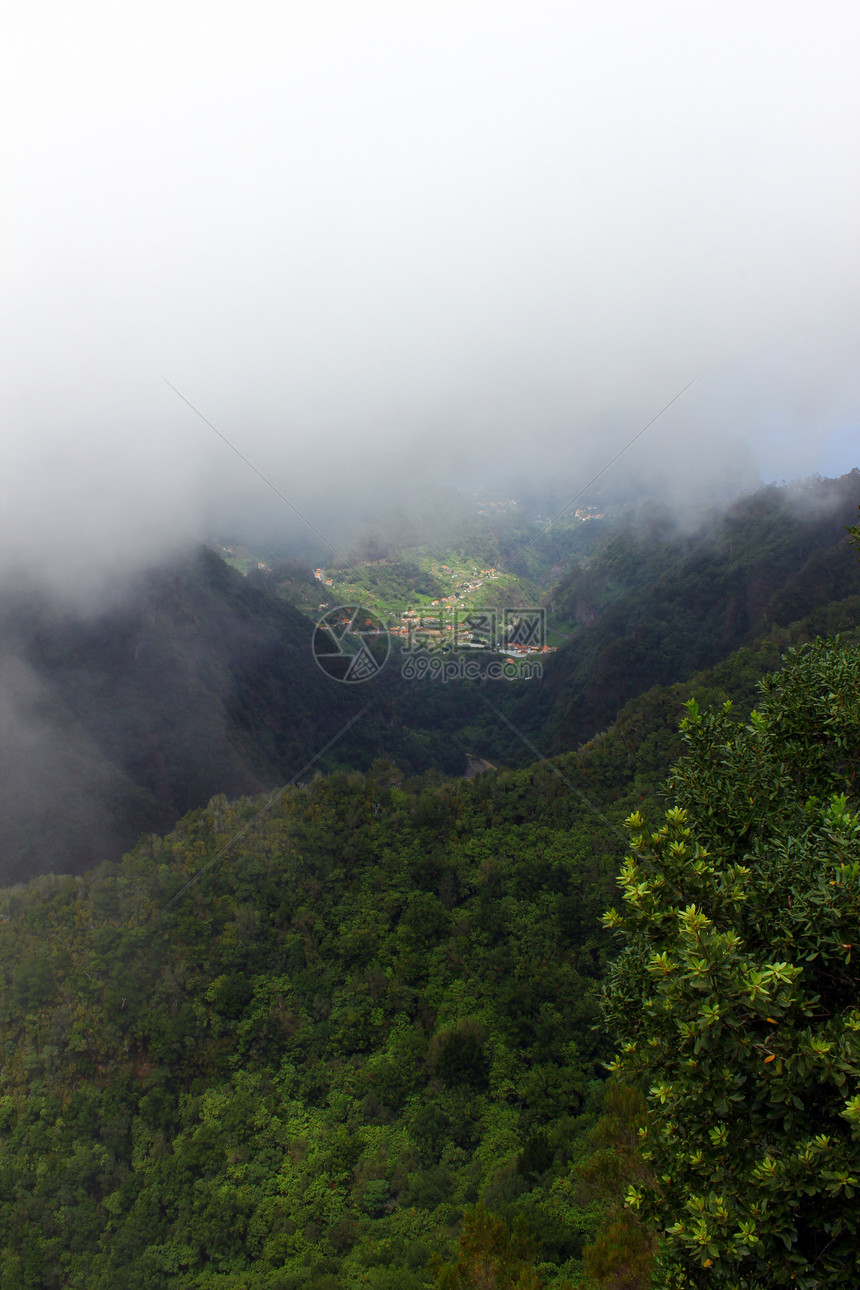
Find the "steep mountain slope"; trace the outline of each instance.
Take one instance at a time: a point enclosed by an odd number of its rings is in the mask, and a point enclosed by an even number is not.
[[[656,684],[665,686],[719,661],[736,648],[860,590],[860,565],[844,531],[856,518],[860,487],[860,470],[837,480],[813,481],[804,492],[769,487],[741,501],[695,532],[682,532],[669,514],[652,511],[614,527],[562,577],[547,603],[547,624],[570,623],[569,641],[543,662],[544,679],[528,684],[453,682],[446,685],[388,683],[402,721],[411,727],[423,723],[495,764],[526,765],[538,749],[545,754],[577,748],[611,723],[626,702]]]
[[[147,837],[122,861],[76,877],[46,877],[0,896],[0,1244],[4,1282],[25,1290],[58,1287],[201,1290],[333,1289],[342,1285],[408,1290],[431,1286],[430,1256],[450,1257],[463,1209],[480,1198],[537,1242],[543,1285],[562,1290],[601,1214],[579,1194],[574,1167],[599,1104],[604,1049],[591,995],[609,945],[598,916],[611,900],[625,837],[620,822],[634,807],[659,819],[658,791],[676,751],[682,702],[694,693],[702,706],[749,694],[758,675],[779,664],[780,650],[826,627],[858,631],[860,596],[733,654],[716,669],[668,689],[655,688],[626,706],[614,728],[556,762],[464,780],[404,779],[394,766],[377,763],[368,775],[338,773],[292,790],[260,817],[258,801],[215,799],[163,839]]]
[[[311,656],[312,624],[288,603],[252,586],[209,551],[202,550],[193,557],[139,579],[120,602],[95,615],[79,615],[31,594],[8,597],[0,607],[0,637],[3,641],[2,700],[5,710],[0,817],[4,826],[0,879],[7,882],[47,870],[71,872],[118,854],[145,831],[166,829],[182,814],[220,792],[234,797],[286,782],[335,741],[324,765],[366,766],[385,749],[416,772],[436,763],[456,772],[462,760],[455,751],[409,740],[381,699],[357,726],[338,737],[371,696],[329,680]]]
[[[611,536],[602,551],[559,583],[548,605],[548,613],[575,624],[571,639],[547,664],[544,682],[533,701],[515,709],[529,730],[538,731],[543,749],[573,748],[610,723],[623,702],[654,684],[666,685],[716,661],[776,624],[787,625],[827,603],[860,592],[860,567],[844,531],[855,520],[860,496],[860,470],[836,480],[812,481],[801,491],[770,487],[738,502],[695,535],[676,532],[665,516],[654,516]]]
[[[71,872],[120,854],[143,832],[167,830],[182,814],[221,792],[233,798],[338,766],[365,769],[379,756],[395,761],[405,773],[463,773],[467,753],[500,764],[526,765],[539,752],[573,750],[611,722],[625,702],[655,684],[667,685],[724,657],[732,649],[833,599],[860,590],[860,569],[843,535],[860,495],[860,471],[840,480],[814,482],[800,499],[783,489],[763,489],[696,534],[681,534],[664,515],[604,535],[562,579],[550,600],[548,616],[573,624],[570,642],[549,659],[542,682],[407,681],[396,653],[378,679],[357,688],[338,684],[321,674],[311,655],[312,624],[293,605],[241,576],[207,550],[137,580],[122,599],[96,615],[76,615],[33,595],[6,596],[0,604],[0,712],[5,736],[0,751],[0,881],[13,881],[47,870]]]

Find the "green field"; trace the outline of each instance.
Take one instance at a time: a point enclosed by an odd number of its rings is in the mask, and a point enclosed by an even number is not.
[[[552,528],[552,546],[534,525],[510,510],[475,520],[468,533],[454,536],[449,543],[405,547],[383,558],[363,558],[353,554],[347,566],[341,559],[314,567],[290,560],[277,560],[270,553],[214,543],[217,552],[244,575],[263,578],[267,585],[313,619],[338,604],[360,603],[377,614],[391,630],[405,627],[410,612],[432,612],[451,622],[455,612],[535,608],[543,604],[562,572],[583,559],[604,524],[584,524],[581,520],[566,517]],[[557,646],[571,633],[570,623],[547,622],[548,642]]]

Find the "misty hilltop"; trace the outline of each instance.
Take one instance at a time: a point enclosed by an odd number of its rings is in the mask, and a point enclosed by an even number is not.
[[[367,769],[378,756],[392,760],[409,776],[431,769],[462,775],[470,756],[498,764],[527,764],[536,745],[554,753],[575,748],[609,725],[625,702],[654,684],[670,684],[725,657],[735,647],[860,591],[858,571],[843,532],[856,511],[857,476],[814,483],[798,494],[772,487],[739,502],[695,534],[677,527],[665,511],[617,519],[559,567],[545,601],[548,616],[568,639],[549,660],[542,681],[418,683],[402,679],[397,648],[383,673],[366,686],[338,686],[318,668],[312,656],[313,621],[283,598],[275,577],[244,578],[208,549],[129,579],[125,591],[97,610],[74,609],[41,591],[9,590],[0,601],[0,696],[4,727],[0,805],[4,844],[0,876],[8,883],[45,871],[76,872],[123,853],[141,833],[160,832],[216,794],[237,798],[337,767]],[[433,591],[416,566],[391,564],[402,596],[414,584]]]
[[[135,578],[121,602],[92,615],[81,615],[38,594],[9,596],[2,603],[4,737],[2,809],[5,881],[18,880],[40,870],[74,871],[127,849],[141,832],[163,831],[185,812],[221,792],[235,798],[283,783],[302,770],[362,705],[347,688],[329,684],[314,663],[310,649],[312,625],[288,603],[254,588],[209,551],[202,550],[180,562]],[[360,738],[347,744],[352,761],[365,764]]]
[[[144,12],[64,9],[15,7],[1,52],[0,89],[11,134],[6,156],[0,417],[6,439],[0,536],[6,563],[29,564],[60,589],[163,561],[210,532],[269,509],[297,542],[308,521],[338,547],[345,527],[394,496],[420,506],[422,493],[457,484],[532,495],[558,485],[568,499],[596,477],[678,504],[734,495],[760,480],[838,473],[856,464],[859,184],[847,159],[860,153],[856,6],[836,0],[824,22],[814,7],[726,2],[715,10],[669,4],[544,5],[539,23],[518,3],[444,0],[429,13],[385,2],[367,12],[341,0],[305,9],[262,0],[251,19],[240,7],[151,2]]]

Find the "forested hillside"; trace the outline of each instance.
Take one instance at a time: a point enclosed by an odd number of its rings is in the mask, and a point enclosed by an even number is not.
[[[164,840],[144,839],[123,863],[75,878],[44,878],[4,897],[0,947],[3,976],[2,1217],[6,1284],[21,1286],[428,1286],[427,1260],[450,1250],[463,1209],[480,1198],[526,1217],[550,1264],[562,1267],[578,1255],[589,1220],[574,1204],[570,1167],[579,1127],[594,1105],[602,1055],[592,995],[604,944],[598,921],[616,862],[610,828],[586,812],[549,769],[449,783],[406,782],[387,765],[368,776],[335,775],[291,791],[255,825],[260,802],[215,800]],[[217,859],[232,834],[250,824],[247,833]]]
[[[0,881],[18,881],[41,871],[74,872],[119,855],[144,831],[166,831],[182,814],[221,792],[231,798],[339,767],[366,770],[379,756],[392,761],[408,776],[431,769],[461,775],[469,755],[500,765],[528,765],[536,753],[574,750],[610,724],[624,703],[655,684],[670,685],[768,632],[860,590],[860,570],[843,534],[856,509],[857,472],[840,480],[814,482],[799,497],[786,489],[763,489],[696,533],[681,533],[665,514],[599,530],[583,524],[574,564],[564,569],[547,603],[548,622],[567,623],[571,640],[546,662],[540,683],[404,680],[397,645],[384,672],[364,687],[336,685],[315,666],[311,653],[312,623],[281,596],[247,579],[205,549],[138,579],[100,612],[84,614],[23,589],[0,600],[0,705],[6,734],[0,752],[0,817],[4,837]],[[488,542],[526,543],[528,531],[518,518],[510,534],[500,521],[488,521]],[[571,557],[569,533],[554,554]]]
[[[0,1290],[860,1290],[860,182],[860,3],[407,2],[21,3],[5,12],[0,41],[2,124],[0,419]]]
[[[392,687],[403,722],[412,727],[422,722],[495,763],[527,765],[536,746],[546,753],[576,749],[612,723],[623,704],[655,685],[669,685],[718,662],[736,649],[860,591],[860,567],[845,532],[856,518],[860,470],[836,480],[814,480],[800,489],[764,488],[685,531],[667,510],[646,507],[592,533],[593,546],[562,574],[546,599],[547,624],[554,630],[566,629],[568,641],[544,661],[544,675],[539,685],[417,685]],[[529,738],[531,746],[518,737],[504,719]]]
[[[34,593],[7,594],[0,605],[2,703],[6,736],[0,749],[0,814],[4,838],[0,882],[17,881],[43,871],[77,872],[129,848],[143,831],[168,829],[180,815],[221,792],[232,798],[286,782],[308,765],[366,767],[383,752],[399,761],[408,774],[435,766],[456,774],[464,767],[464,754],[427,730],[419,741],[403,730],[382,694],[359,724],[340,734],[371,697],[326,679],[311,654],[312,623],[284,600],[252,585],[205,548],[193,556],[137,579],[121,598],[97,613],[76,612]]]
[[[812,480],[801,490],[770,487],[742,499],[694,534],[679,532],[665,513],[644,514],[636,524],[611,535],[602,549],[562,579],[548,601],[548,613],[574,625],[571,640],[549,662],[541,691],[520,710],[532,729],[539,728],[542,746],[558,750],[576,746],[612,721],[621,703],[654,684],[668,684],[709,665],[778,624],[785,627],[812,612],[815,608],[860,592],[860,566],[844,531],[856,518],[860,470],[837,480]]]
[[[665,771],[680,749],[678,721],[691,694],[705,707],[747,697],[784,648],[822,629],[858,623],[859,598],[735,654],[716,670],[629,703],[609,733],[552,763],[460,780],[412,777],[380,761],[365,775],[339,772],[273,798],[214,799],[165,838],[145,837],[124,860],[75,877],[43,877],[3,894],[0,924],[0,1118],[0,1232],[3,1254],[0,1287],[300,1287],[469,1285],[454,1272],[462,1221],[467,1252],[476,1231],[535,1288],[576,1283],[612,1202],[587,1184],[610,1045],[598,1023],[597,992],[611,944],[601,921],[626,844],[623,820],[635,810],[660,812]]]

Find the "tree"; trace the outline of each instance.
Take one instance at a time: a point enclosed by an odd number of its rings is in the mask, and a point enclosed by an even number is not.
[[[521,1232],[511,1230],[500,1216],[488,1212],[480,1203],[464,1215],[455,1264],[438,1264],[434,1265],[436,1290],[541,1290],[542,1282],[534,1266],[534,1254],[527,1237]]]
[[[606,1205],[606,1213],[593,1243],[583,1248],[583,1264],[587,1278],[604,1290],[646,1290],[652,1283],[654,1240],[634,1212],[623,1206],[624,1195],[631,1184],[652,1181],[652,1171],[638,1149],[638,1129],[646,1117],[646,1102],[638,1090],[611,1080],[605,1084],[603,1114],[588,1135],[591,1154],[576,1170],[581,1180],[583,1199],[596,1199]]]
[[[628,819],[633,845],[619,878],[625,909],[604,916],[625,943],[604,987],[603,1012],[620,1046],[613,1066],[627,1083],[637,1083],[647,1097],[648,1115],[640,1140],[655,1181],[630,1187],[627,1201],[660,1236],[661,1286],[730,1286],[739,1290],[770,1290],[774,1286],[827,1287],[851,1283],[860,1264],[860,850],[860,818],[851,804],[860,753],[860,650],[836,638],[790,653],[783,671],[763,680],[760,707],[745,724],[735,723],[729,709],[702,715],[693,700],[682,726],[688,751],[671,773],[676,803],[658,830],[648,832],[638,812]]]

